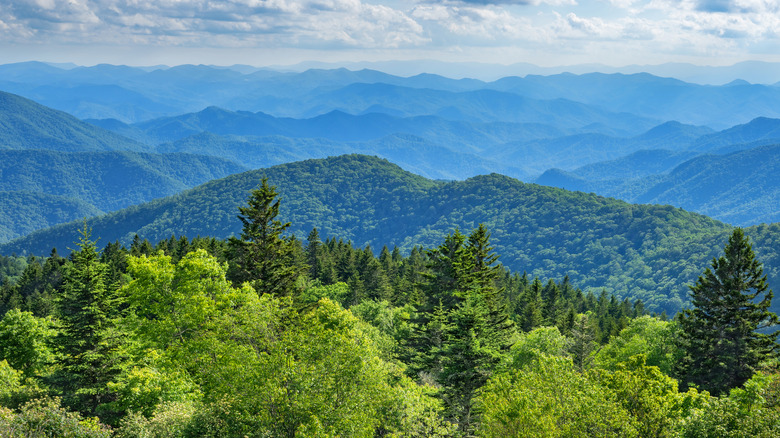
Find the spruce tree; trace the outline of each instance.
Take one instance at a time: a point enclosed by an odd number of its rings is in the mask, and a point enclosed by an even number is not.
[[[497,279],[502,272],[489,241],[490,235],[484,225],[480,225],[467,238],[457,231],[447,237],[441,246],[428,253],[431,260],[431,273],[428,286],[428,299],[439,305],[440,312],[445,312],[443,321],[439,325],[448,327],[443,333],[441,346],[418,344],[424,355],[431,356],[434,349],[438,352],[438,381],[442,386],[442,392],[448,414],[464,433],[470,433],[475,425],[471,401],[479,388],[485,383],[510,347],[516,329],[509,316],[503,289],[496,287]],[[429,309],[423,308],[422,315],[428,313],[426,322],[435,320]],[[432,339],[431,333],[423,333],[425,339]],[[430,329],[430,323],[423,326]]]
[[[778,324],[778,316],[769,310],[773,295],[767,284],[762,265],[756,258],[748,238],[739,227],[730,237],[723,256],[712,260],[712,268],[707,268],[694,285],[690,286],[693,308],[685,310],[680,317],[682,347],[686,353],[682,366],[682,376],[685,383],[697,385],[715,395],[719,395],[746,382],[758,368],[761,362],[777,354],[776,334],[760,333],[760,329]]]
[[[276,187],[268,184],[267,178],[263,178],[259,188],[252,190],[246,206],[238,208],[241,213],[238,217],[243,225],[240,239],[232,236],[228,242],[228,258],[230,262],[228,276],[234,284],[249,282],[260,293],[268,293],[279,296],[289,295],[292,291],[300,271],[295,262],[293,240],[282,235],[290,226],[289,222],[283,223],[277,219],[280,203],[277,197]]]
[[[56,339],[56,345],[62,357],[60,369],[55,372],[52,378],[53,387],[60,389],[65,405],[86,415],[96,415],[99,406],[113,400],[113,394],[106,385],[121,371],[118,350],[121,338],[115,329],[113,309],[121,307],[106,285],[106,266],[101,262],[95,244],[91,239],[91,231],[85,223],[78,244],[79,249],[71,254],[70,263],[65,270],[62,293],[58,302],[61,330]]]

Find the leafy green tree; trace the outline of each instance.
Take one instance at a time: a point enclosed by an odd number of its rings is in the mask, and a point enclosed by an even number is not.
[[[0,408],[0,436],[11,438],[25,438],[29,437],[52,438],[108,438],[112,436],[111,429],[92,418],[84,418],[78,414],[67,410],[60,405],[60,400],[55,398],[43,398],[29,401],[17,412],[12,412],[4,408]]]
[[[275,186],[269,186],[267,178],[263,178],[259,189],[253,189],[245,207],[239,207],[239,218],[243,225],[240,239],[232,236],[228,242],[228,257],[230,261],[228,276],[235,284],[250,282],[258,293],[269,293],[279,296],[290,295],[300,272],[294,261],[295,249],[292,239],[282,235],[289,228],[290,223],[283,223],[277,219],[280,205]]]
[[[554,357],[569,357],[569,349],[572,341],[560,333],[558,327],[540,327],[526,333],[520,333],[517,340],[512,346],[510,352],[510,358],[509,367],[520,368],[532,363],[542,355]]]
[[[685,393],[678,392],[678,384],[676,380],[662,373],[658,367],[645,364],[645,355],[632,356],[628,361],[618,364],[614,371],[597,370],[600,382],[615,394],[615,398],[631,416],[635,427],[641,437],[651,437],[658,438],[675,436],[684,421],[691,413],[693,409],[705,405],[710,398],[708,394],[692,389]]]
[[[690,287],[693,308],[685,310],[680,316],[681,338],[685,356],[682,365],[682,373],[685,383],[697,385],[715,395],[719,395],[746,382],[756,371],[764,360],[776,356],[777,352],[776,334],[761,333],[760,329],[779,324],[777,315],[768,310],[773,296],[768,287],[761,263],[756,258],[748,238],[738,227],[730,237],[723,256],[713,260],[711,269],[707,268],[694,285]]]
[[[663,321],[655,317],[644,315],[632,320],[627,327],[620,332],[618,336],[613,337],[608,344],[603,346],[595,355],[595,363],[597,367],[614,371],[620,363],[628,362],[631,357],[642,354],[646,355],[646,365],[659,367],[660,371],[667,375],[671,375],[674,370],[675,365],[680,359],[682,353],[678,346],[679,327],[676,321]]]
[[[53,359],[50,343],[56,333],[52,321],[34,316],[32,313],[12,308],[0,321],[0,360],[5,359],[15,369],[23,372],[26,377],[38,375]]]
[[[777,382],[770,376],[759,372],[745,382],[742,388],[735,388],[730,391],[728,397],[711,398],[708,403],[693,410],[686,420],[679,435],[682,438],[773,438],[780,435],[780,410],[768,403],[768,388]]]
[[[627,411],[614,401],[609,391],[577,370],[569,358],[553,357],[540,353],[534,360],[521,369],[511,368],[492,377],[480,391],[475,403],[481,419],[477,432],[478,436],[494,438],[516,437],[537,438],[592,437],[634,437],[639,436]]]

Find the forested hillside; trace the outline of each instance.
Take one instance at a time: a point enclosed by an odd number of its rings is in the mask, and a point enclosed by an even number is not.
[[[0,242],[5,242],[36,230],[77,219],[94,216],[174,194],[211,180],[247,169],[235,163],[218,157],[183,154],[154,154],[130,152],[62,152],[46,150],[20,150],[16,151],[0,151],[0,192],[3,198],[0,214]]]
[[[289,231],[302,239],[316,226],[324,236],[336,236],[376,248],[397,246],[407,253],[416,245],[431,246],[456,228],[468,230],[483,222],[491,231],[503,264],[514,271],[560,279],[567,275],[582,288],[605,289],[622,297],[641,298],[651,310],[676,313],[687,300],[687,284],[693,280],[698,269],[715,255],[730,226],[671,206],[635,205],[594,195],[528,184],[497,174],[452,182],[437,182],[413,175],[386,161],[373,157],[352,155],[320,160],[309,160],[233,175],[176,195],[88,220],[89,224],[104,243],[117,240],[128,245],[136,234],[155,242],[174,235],[226,237],[239,233],[234,213],[265,175],[278,188],[283,202],[281,217],[295,224]],[[1,253],[48,255],[52,247],[65,248],[71,244],[78,222],[49,229],[0,246]],[[772,258],[767,267],[773,280],[778,273],[773,261],[777,250],[772,243],[775,225],[756,235],[760,256]]]

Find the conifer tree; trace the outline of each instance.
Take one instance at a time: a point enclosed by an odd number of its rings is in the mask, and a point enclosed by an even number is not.
[[[524,306],[522,310],[522,330],[525,332],[529,332],[543,323],[543,303],[541,298],[542,284],[537,276],[532,283],[527,289],[523,301]]]
[[[693,308],[685,310],[680,318],[683,348],[686,353],[682,366],[682,377],[686,383],[698,385],[717,396],[746,382],[758,368],[761,362],[777,354],[776,334],[761,333],[757,330],[779,324],[777,315],[768,310],[773,296],[768,287],[761,263],[756,258],[748,238],[738,227],[733,232],[725,248],[724,255],[712,261],[712,267],[706,269],[694,285],[690,286]]]
[[[277,219],[280,203],[277,197],[276,187],[268,184],[267,178],[263,178],[260,187],[252,191],[245,207],[239,207],[240,214],[238,217],[243,224],[241,238],[231,237],[228,242],[228,256],[230,263],[228,274],[231,281],[235,284],[250,282],[258,293],[268,293],[279,296],[289,295],[292,291],[299,272],[294,255],[295,248],[291,239],[282,235],[291,223],[283,223]]]
[[[496,281],[502,272],[489,241],[490,236],[483,224],[469,235],[468,239],[457,230],[446,238],[442,245],[428,254],[432,261],[428,299],[438,300],[440,312],[444,311],[444,321],[439,324],[447,327],[440,347],[436,347],[440,369],[438,376],[449,415],[464,433],[470,433],[474,425],[471,401],[477,391],[487,380],[510,346],[513,337],[516,332],[508,313],[502,289],[496,287]],[[434,320],[430,312],[426,322]],[[435,346],[427,345],[428,351]],[[428,332],[426,339],[432,338]]]
[[[102,263],[89,229],[85,222],[78,244],[79,249],[71,253],[70,264],[65,271],[62,294],[59,300],[59,314],[62,328],[56,340],[57,347],[62,355],[61,368],[53,375],[52,384],[61,391],[65,405],[88,415],[95,415],[100,405],[111,401],[113,396],[107,385],[120,371],[118,353],[120,338],[114,328],[112,310],[119,307],[116,297],[111,295],[105,284],[106,266]]]
[[[306,255],[307,263],[309,267],[309,275],[311,279],[320,279],[323,273],[323,258],[322,254],[323,254],[322,242],[320,239],[319,232],[315,226],[309,234],[307,238]]]

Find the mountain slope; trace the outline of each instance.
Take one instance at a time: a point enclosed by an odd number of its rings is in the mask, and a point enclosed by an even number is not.
[[[638,203],[670,204],[739,226],[746,226],[780,221],[780,143],[743,150],[724,155],[700,155],[686,160],[669,171],[670,166],[690,156],[691,151],[677,153],[669,151],[642,151],[622,159],[585,166],[570,172],[554,169],[546,172],[535,181],[540,184],[600,194]]]
[[[715,217],[723,221],[739,225],[776,222],[780,222],[780,143],[737,152],[725,156],[715,155],[701,156],[688,161],[674,169],[663,181],[636,198],[636,202],[668,203]]]
[[[150,150],[147,146],[90,124],[81,121],[66,113],[52,109],[16,95],[0,91],[0,149],[46,149],[60,151],[71,151],[126,150],[139,151]]]
[[[38,229],[51,227],[57,225],[94,216],[103,213],[98,209],[89,203],[77,199],[37,192],[21,191],[0,191],[0,242],[5,242],[28,234]]]
[[[21,236],[34,230],[73,220],[123,208],[174,194],[210,180],[247,170],[240,165],[220,158],[182,154],[150,154],[130,152],[61,152],[42,150],[22,150],[18,151],[0,151],[0,192],[8,194],[0,202],[0,207],[6,214],[3,224],[8,231],[0,238],[0,242]],[[27,206],[23,209],[19,209],[21,193]],[[30,214],[29,206],[36,206],[35,212]],[[33,200],[36,195],[41,199]]]
[[[687,301],[687,287],[722,246],[731,227],[706,217],[667,206],[633,205],[612,199],[529,184],[495,174],[452,183],[435,182],[411,174],[379,158],[350,155],[321,160],[307,160],[244,173],[210,182],[186,192],[89,220],[95,234],[105,242],[118,239],[128,244],[136,233],[153,241],[179,234],[225,237],[240,232],[237,210],[264,175],[278,188],[282,198],[281,219],[293,222],[292,231],[301,238],[316,226],[322,235],[347,238],[359,245],[397,245],[407,250],[415,245],[434,246],[455,229],[468,230],[484,222],[493,233],[493,241],[504,264],[515,270],[557,279],[569,274],[574,283],[585,288],[605,288],[622,296],[641,298],[650,308],[675,312]],[[64,248],[75,239],[78,222],[42,231],[1,246],[0,253],[46,253],[54,246]]]

